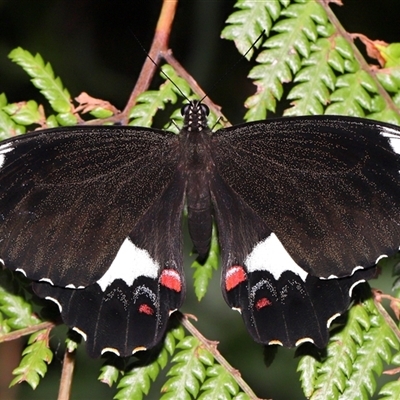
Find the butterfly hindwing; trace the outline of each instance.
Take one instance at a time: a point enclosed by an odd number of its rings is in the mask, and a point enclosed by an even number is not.
[[[1,221],[0,230],[0,255],[5,267],[19,270],[35,281],[34,288],[38,295],[53,301],[59,306],[64,322],[87,338],[89,355],[96,356],[107,350],[126,356],[137,350],[152,347],[161,340],[170,313],[181,306],[185,289],[182,268],[182,242],[181,223],[185,185],[177,170],[178,156],[176,135],[160,131],[126,127],[85,127],[34,133],[1,143],[0,196]]]

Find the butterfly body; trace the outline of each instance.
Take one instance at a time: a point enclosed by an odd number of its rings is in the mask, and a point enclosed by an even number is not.
[[[400,164],[398,140],[400,129],[392,125],[361,119],[329,116],[289,118],[251,123],[211,132],[206,121],[208,108],[195,101],[184,107],[185,123],[180,135],[154,129],[134,127],[84,126],[40,131],[0,142],[0,258],[5,267],[21,272],[34,281],[33,288],[38,295],[57,304],[65,323],[85,337],[89,354],[96,357],[108,350],[124,357],[155,346],[162,340],[170,314],[181,306],[185,295],[182,248],[182,216],[185,202],[187,206],[189,233],[201,261],[209,252],[213,220],[217,225],[222,257],[221,289],[225,299],[232,308],[239,310],[252,337],[260,343],[293,346],[309,340],[321,348],[327,344],[330,323],[348,308],[354,286],[373,277],[378,258],[396,253],[400,244]]]

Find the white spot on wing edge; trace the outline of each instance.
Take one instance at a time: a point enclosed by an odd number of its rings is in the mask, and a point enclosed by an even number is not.
[[[38,281],[40,282],[44,282],[48,283],[53,286],[54,286],[54,284],[51,279],[47,278],[43,278]]]
[[[296,347],[302,344],[307,342],[310,343],[314,344],[314,340],[312,338],[308,337],[303,337],[305,338],[302,338],[297,341],[296,341],[295,345]]]
[[[140,346],[136,347],[134,350],[133,348],[132,355],[140,351],[146,351],[147,349],[147,348],[143,346]]]
[[[389,257],[385,254],[381,255],[376,259],[375,264],[378,264],[379,261],[384,258],[388,258]]]
[[[400,130],[396,130],[396,129],[385,126],[382,126],[382,129],[380,133],[383,136],[389,139],[389,142],[392,148],[395,153],[400,154]]]
[[[107,352],[110,352],[116,354],[118,356],[120,356],[120,354],[118,350],[114,348],[110,347],[107,347],[101,350],[101,355],[102,355]]]
[[[245,259],[245,264],[249,273],[250,272],[266,270],[272,274],[277,281],[284,271],[290,271],[298,275],[304,281],[306,280],[308,273],[297,264],[286,250],[278,238],[273,232],[267,238],[257,244]]]
[[[27,277],[26,273],[23,269],[19,268],[18,268],[14,271],[22,273],[25,277]]]
[[[117,279],[122,279],[128,286],[132,286],[134,280],[140,276],[144,276],[156,279],[157,278],[160,267],[156,260],[153,260],[150,255],[145,249],[141,249],[135,246],[129,238],[127,237],[122,244],[116,256],[111,265],[104,275],[97,281],[97,283],[103,291]]]
[[[0,262],[4,267],[5,265],[5,264],[4,260],[0,258]]]
[[[58,300],[52,297],[48,296],[46,296],[45,299],[51,301],[57,305],[61,314],[62,311],[62,306]]]
[[[342,314],[338,313],[336,313],[330,317],[327,321],[327,328],[329,329],[334,320],[340,316]]]
[[[87,334],[83,331],[80,329],[76,327],[74,327],[71,329],[75,331],[82,336],[85,341],[87,341]]]
[[[283,346],[283,343],[281,341],[277,340],[272,340],[268,342],[268,345],[276,345]]]
[[[361,283],[367,282],[364,280],[366,279],[362,279],[358,281],[357,281],[351,285],[350,289],[349,290],[349,296],[352,297],[352,293],[355,287]]]
[[[356,271],[361,270],[366,268],[367,267],[360,266],[356,266],[349,275],[346,275],[346,277],[349,277],[353,275]],[[339,279],[339,277],[335,275],[331,274],[333,275],[331,275],[327,277],[319,277],[319,279],[324,280],[335,279]],[[378,257],[377,261],[375,262],[376,264],[378,260],[384,257],[388,257],[383,255],[383,256]]]

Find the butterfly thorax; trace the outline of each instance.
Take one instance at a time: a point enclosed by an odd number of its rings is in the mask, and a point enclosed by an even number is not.
[[[205,259],[208,253],[210,244],[212,225],[211,204],[211,198],[209,188],[210,179],[213,172],[214,164],[211,158],[210,146],[211,132],[207,125],[207,116],[209,112],[208,107],[197,101],[193,101],[187,105],[181,110],[184,117],[184,126],[180,133],[181,137],[181,170],[185,178],[186,190],[186,198],[188,213],[188,218],[189,232],[195,248],[199,255],[200,259]]]

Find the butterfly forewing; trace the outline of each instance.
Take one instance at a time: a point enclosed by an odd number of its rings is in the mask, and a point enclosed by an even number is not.
[[[400,242],[400,159],[388,139],[380,132],[393,127],[373,121],[340,117],[299,117],[247,124],[218,131],[214,137],[212,149],[218,172],[227,185],[256,213],[277,236],[296,263],[308,272],[320,277],[348,276],[357,265],[367,267],[375,264],[376,259],[383,254],[392,254],[398,250]]]
[[[21,271],[29,278],[39,282],[33,287],[38,294],[55,302],[59,307],[65,322],[88,339],[88,352],[96,357],[106,349],[125,356],[138,349],[152,347],[160,341],[170,313],[181,305],[184,293],[184,282],[182,270],[181,222],[185,185],[176,172],[179,159],[177,135],[161,131],[127,127],[83,127],[39,132],[3,142],[0,148],[1,161],[0,178],[0,258],[7,268]]]

